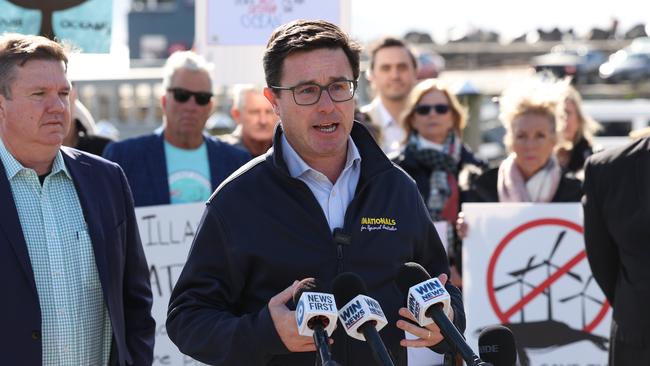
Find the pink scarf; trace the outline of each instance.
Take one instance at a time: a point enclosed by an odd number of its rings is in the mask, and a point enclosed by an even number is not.
[[[551,202],[558,188],[561,176],[561,169],[556,158],[553,154],[545,166],[527,181],[524,181],[522,174],[515,164],[515,154],[512,153],[500,164],[498,172],[497,189],[500,202]]]

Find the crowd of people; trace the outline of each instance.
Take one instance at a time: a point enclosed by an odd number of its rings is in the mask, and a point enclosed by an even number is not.
[[[393,280],[403,262],[416,262],[441,280],[452,297],[449,319],[463,332],[466,323],[462,301],[462,243],[469,230],[462,211],[463,202],[581,202],[585,177],[585,226],[588,255],[595,277],[614,308],[611,365],[649,357],[636,340],[645,339],[647,319],[635,324],[638,300],[647,294],[631,282],[648,277],[642,266],[647,250],[638,249],[645,234],[644,208],[633,205],[648,194],[637,183],[648,169],[636,164],[648,149],[647,139],[623,150],[590,158],[595,149],[591,138],[599,126],[582,111],[580,94],[567,82],[532,80],[505,90],[498,100],[508,155],[493,168],[476,156],[462,140],[468,113],[449,86],[437,79],[416,80],[417,61],[407,44],[396,38],[385,38],[372,47],[367,75],[376,96],[369,104],[356,108],[355,94],[360,71],[360,47],[335,25],[322,21],[294,21],[278,27],[270,38],[263,58],[266,86],[240,85],[235,89],[231,114],[237,125],[235,132],[218,138],[205,133],[205,125],[215,105],[209,63],[192,51],[176,52],[167,59],[163,74],[162,128],[148,135],[113,142],[93,136],[93,118],[75,99],[74,89],[67,78],[67,56],[61,45],[38,36],[5,35],[0,38],[0,199],[0,250],[3,260],[4,290],[13,295],[0,306],[6,331],[0,332],[6,362],[36,364],[148,365],[152,362],[154,323],[150,315],[151,293],[146,264],[134,215],[134,207],[192,202],[208,202],[191,251],[170,299],[167,332],[182,352],[207,364],[298,365],[314,363],[314,339],[298,335],[291,298],[300,279],[314,277],[328,283],[341,272],[354,271],[366,281],[369,294],[381,303],[390,325],[381,335],[396,364],[406,365],[406,347],[430,347],[442,354],[452,352],[436,324],[418,327],[395,292]],[[333,357],[345,364],[361,364],[372,357],[369,348],[349,340],[340,328],[331,335]],[[363,231],[361,225],[369,218],[385,218],[394,227]],[[621,194],[603,182],[615,175],[632,188]],[[435,222],[445,222],[445,232],[436,232]],[[404,340],[404,330],[417,338]]]

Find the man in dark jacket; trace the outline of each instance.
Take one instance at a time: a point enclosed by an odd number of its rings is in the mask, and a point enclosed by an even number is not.
[[[626,365],[650,365],[650,317],[646,308],[650,295],[649,276],[650,248],[648,241],[650,230],[650,139],[642,138],[624,147],[604,151],[588,158],[585,168],[585,176],[583,204],[586,252],[594,277],[613,308],[609,356],[609,365],[615,366]]]
[[[243,151],[207,135],[203,131],[208,118],[214,107],[214,98],[212,94],[212,84],[209,72],[210,66],[202,57],[191,51],[173,53],[166,62],[163,80],[164,93],[160,99],[164,114],[163,131],[110,144],[104,150],[103,156],[119,164],[125,172],[132,190],[136,208],[142,206],[196,202],[204,202],[223,180],[250,159],[250,155]]]
[[[380,303],[390,323],[379,333],[399,366],[406,364],[406,347],[436,346],[442,351],[443,338],[437,326],[420,327],[399,318],[406,315],[405,300],[394,281],[402,264],[411,261],[420,263],[432,274],[447,279],[449,268],[444,250],[415,184],[407,175],[388,160],[363,126],[353,121],[354,109],[353,98],[359,73],[359,48],[335,25],[322,21],[296,21],[279,27],[271,37],[264,58],[267,86],[265,94],[282,120],[275,133],[273,148],[266,154],[255,158],[245,169],[222,184],[209,201],[187,262],[172,294],[167,321],[168,334],[182,352],[206,363],[218,365],[312,365],[316,357],[313,338],[298,335],[294,312],[288,308],[296,280],[314,276],[324,283],[329,283],[341,272],[354,271],[367,283],[368,295]],[[332,357],[343,365],[367,365],[373,357],[367,344],[349,339],[340,326],[333,334]],[[460,292],[448,284],[453,310],[449,316],[462,331],[465,323]],[[404,329],[419,339],[404,340]]]
[[[0,37],[0,218],[0,292],[3,296],[0,306],[0,364],[5,365],[94,365],[103,366],[152,365],[155,323],[151,315],[152,299],[148,269],[137,227],[130,190],[122,171],[116,164],[78,150],[61,146],[71,124],[69,99],[70,85],[66,73],[68,59],[62,46],[44,37],[6,34]]]

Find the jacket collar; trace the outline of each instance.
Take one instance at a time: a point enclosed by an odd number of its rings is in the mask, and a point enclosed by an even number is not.
[[[361,172],[359,182],[359,187],[362,182],[379,173],[392,167],[394,167],[374,140],[366,128],[361,123],[354,121],[350,136],[359,151],[361,158]],[[283,132],[281,123],[278,123],[275,130],[273,147],[267,153],[267,159],[273,166],[281,171],[288,176],[290,175],[284,157],[282,150],[282,138]]]

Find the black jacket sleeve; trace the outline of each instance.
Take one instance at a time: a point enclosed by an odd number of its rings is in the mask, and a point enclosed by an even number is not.
[[[289,353],[276,331],[267,306],[255,313],[244,313],[237,310],[237,300],[245,283],[245,276],[242,269],[228,249],[228,235],[221,218],[212,205],[208,204],[196,234],[188,259],[171,296],[166,325],[169,337],[179,348],[181,352],[202,362],[214,365],[256,365],[268,363],[273,355]]]
[[[614,300],[615,288],[618,274],[620,270],[620,259],[616,245],[612,237],[608,231],[604,216],[603,215],[602,204],[598,199],[602,199],[604,191],[598,189],[601,181],[605,184],[610,184],[608,177],[603,177],[601,173],[602,166],[592,164],[588,159],[585,170],[584,195],[582,201],[584,213],[584,233],[587,256],[594,278],[601,288],[606,296],[610,304],[614,304]]]
[[[124,313],[126,344],[132,359],[133,365],[151,365],[153,361],[153,354],[155,331],[155,321],[151,315],[152,297],[148,268],[139,233],[135,216],[132,196],[124,173],[119,169],[120,177],[127,215],[126,226],[126,247],[123,288]]]

